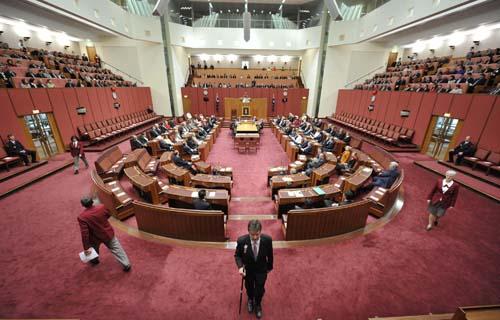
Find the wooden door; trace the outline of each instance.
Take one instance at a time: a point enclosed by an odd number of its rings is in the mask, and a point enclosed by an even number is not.
[[[393,66],[391,65],[397,61],[398,53],[396,52],[394,53],[392,52],[389,54],[387,66],[389,67]]]
[[[86,47],[87,53],[87,55],[89,59],[89,61],[94,62],[95,62],[96,50],[94,46],[90,47],[88,46]]]
[[[184,97],[183,95],[183,110],[184,114],[190,113],[191,111],[191,99],[188,97]]]

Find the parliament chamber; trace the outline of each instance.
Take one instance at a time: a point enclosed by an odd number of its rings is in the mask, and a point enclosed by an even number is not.
[[[232,0],[186,1],[144,0],[101,0],[73,1],[10,0],[0,2],[0,208],[2,227],[3,271],[0,281],[0,318],[73,319],[356,319],[431,320],[500,319],[499,243],[500,207],[500,73],[500,7],[495,0],[452,0],[430,1],[394,0]],[[247,290],[235,264],[238,244],[255,220],[261,221],[262,233],[273,239],[274,269],[267,272],[263,314],[247,310]],[[93,210],[101,210],[103,219],[84,225],[82,216]],[[91,244],[99,258],[86,263]],[[245,244],[258,261],[260,250]]]

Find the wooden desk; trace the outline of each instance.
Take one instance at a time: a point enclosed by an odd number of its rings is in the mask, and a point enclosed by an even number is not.
[[[297,155],[299,150],[299,147],[295,145],[295,143],[291,141],[286,145],[286,152],[291,163],[297,159]]]
[[[232,167],[226,167],[218,166],[214,166],[213,171],[218,173],[220,175],[224,176],[228,176],[232,178]]]
[[[199,172],[207,174],[211,174],[211,165],[207,163],[202,161],[199,161],[195,163],[195,165]]]
[[[168,199],[169,206],[175,207],[186,208],[193,208],[193,200],[198,197],[199,188],[188,187],[173,185],[168,185],[164,191]],[[211,204],[214,210],[222,210],[227,216],[230,197],[227,190],[217,189],[205,189],[207,192],[206,196],[206,200]]]
[[[200,157],[201,160],[204,161],[208,158],[209,150],[209,148],[206,142],[203,142],[198,148],[199,153]]]
[[[298,160],[295,161],[290,163],[288,167],[289,167],[289,170],[295,169],[295,170],[299,171],[304,169],[305,164],[306,163]]]
[[[181,183],[185,185],[185,186],[189,186],[190,182],[190,174],[189,170],[177,166],[173,163],[168,163],[162,166],[161,165],[161,170],[164,172],[167,177],[174,180],[178,183]]]
[[[306,187],[310,184],[311,180],[307,175],[301,173],[297,174],[280,176],[282,175],[271,177],[271,182],[270,182],[272,194],[273,196],[279,189],[288,188]]]
[[[332,164],[335,165],[337,164],[337,159],[336,155],[331,152],[327,152],[323,153],[325,154],[325,159],[327,162]]]
[[[318,184],[326,178],[332,176],[335,171],[336,165],[334,165],[329,163],[325,163],[320,167],[312,170],[312,185],[314,186]]]
[[[158,164],[160,167],[164,165],[172,162],[172,158],[174,153],[171,151],[167,151],[162,154],[158,161]]]
[[[218,189],[223,189],[228,190],[229,194],[231,193],[232,182],[231,177],[218,175],[202,174],[198,174],[191,178],[191,185],[194,187],[200,187]]]
[[[277,167],[273,167],[268,169],[268,179],[269,179],[274,176],[279,175],[289,174],[288,173],[288,167],[283,166],[279,166]]]
[[[283,189],[278,191],[276,200],[277,209],[279,218],[284,214],[286,214],[289,210],[293,209],[295,205],[300,205],[304,203],[306,199],[311,199],[314,203],[328,199],[339,202],[342,195],[342,193],[340,189],[331,184],[327,184],[318,186],[325,194],[320,196],[314,189],[314,187],[301,188],[289,189]]]
[[[353,175],[345,179],[343,191],[344,193],[348,191],[348,190],[355,191],[365,183],[370,177],[373,171],[373,169],[369,167],[364,166],[360,166]]]
[[[166,197],[164,191],[168,186],[164,184],[159,180],[155,177],[148,176],[140,170],[137,166],[133,166],[124,169],[125,173],[133,185],[138,191],[142,197],[146,199],[150,202],[154,204],[158,204],[162,203],[166,201]]]
[[[258,133],[258,129],[255,123],[253,121],[251,122],[241,122],[237,125],[236,130],[237,133]]]

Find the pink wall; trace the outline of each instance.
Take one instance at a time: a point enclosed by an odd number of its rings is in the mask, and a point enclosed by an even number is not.
[[[459,141],[469,134],[479,147],[500,153],[500,97],[481,94],[456,95],[443,93],[391,92],[377,92],[374,112],[368,112],[368,106],[373,92],[366,90],[339,90],[336,113],[346,112],[364,116],[415,130],[413,142],[419,145],[423,143],[428,126],[433,115],[442,115],[450,112],[451,117],[463,120],[463,126],[459,137]],[[398,115],[402,109],[410,110],[410,117],[402,118]]]
[[[144,110],[152,106],[152,101],[150,88],[143,87],[135,88],[115,88],[118,96],[117,100],[122,105],[118,111],[114,108],[111,88],[61,88],[47,89],[43,88],[33,89],[0,89],[0,105],[2,109],[0,120],[0,134],[4,140],[8,133],[13,133],[21,142],[26,143],[23,128],[18,118],[27,115],[32,114],[34,109],[40,110],[40,112],[53,113],[59,130],[65,143],[69,143],[71,135],[76,134],[78,126],[135,112]],[[76,108],[81,105],[87,109],[87,115],[77,115]]]

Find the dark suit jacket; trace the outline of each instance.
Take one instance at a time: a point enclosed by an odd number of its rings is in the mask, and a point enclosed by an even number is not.
[[[137,139],[131,139],[130,141],[132,151],[133,150],[145,147],[145,146],[142,142]]]
[[[70,152],[73,157],[75,157],[79,155],[82,155],[83,158],[84,156],[83,144],[79,141],[77,143],[77,146],[75,147],[73,142],[71,142],[69,148],[70,146]]]
[[[471,142],[466,143],[466,142],[464,139],[455,149],[454,147],[454,152],[458,153],[459,152],[463,152],[464,156],[470,156],[474,155],[475,149],[474,144]]]
[[[211,210],[211,206],[210,203],[205,200],[202,200],[198,198],[196,199],[194,199],[193,202],[194,209],[201,210]]]
[[[179,156],[175,156],[175,154],[172,158],[172,160],[176,166],[181,167],[188,169],[190,169],[191,166],[190,166],[189,162],[186,161]]]
[[[399,176],[400,172],[396,169],[397,170],[385,170],[380,173],[380,174],[373,178],[373,185],[389,189]]]
[[[458,195],[459,187],[458,182],[454,181],[453,185],[448,189],[446,193],[442,193],[442,185],[443,179],[438,179],[437,183],[436,183],[431,191],[428,196],[427,199],[431,201],[432,204],[435,204],[441,200],[441,204],[444,209],[455,206],[455,203]]]
[[[245,266],[246,271],[252,273],[267,273],[273,269],[273,256],[272,237],[261,233],[257,261],[254,257],[250,235],[247,234],[238,238],[236,250],[234,256],[238,268]]]
[[[155,138],[159,136],[160,134],[156,129],[152,129],[149,131],[151,138]]]
[[[24,146],[18,141],[17,140],[11,141],[9,140],[6,145],[6,150],[9,156],[18,156],[21,151],[25,150]]]

